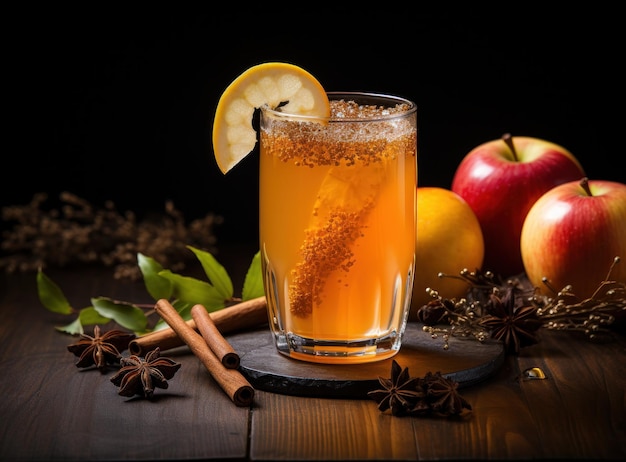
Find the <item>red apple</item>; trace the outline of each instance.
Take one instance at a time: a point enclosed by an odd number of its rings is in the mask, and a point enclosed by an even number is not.
[[[590,297],[607,275],[615,257],[620,257],[620,262],[615,265],[610,274],[610,280],[626,284],[626,184],[608,181],[590,181],[584,179],[560,185],[545,193],[530,209],[523,225],[520,243],[521,253],[527,276],[532,284],[546,295],[555,296],[541,280],[545,277],[556,292],[571,284],[573,293],[582,300]]]
[[[453,179],[451,189],[466,201],[474,211],[481,225],[485,243],[485,254],[483,268],[505,277],[516,275],[524,271],[520,250],[520,238],[523,222],[530,208],[541,195],[556,186],[566,182],[577,180],[586,175],[581,165],[571,152],[561,146],[542,139],[530,137],[515,137],[505,134],[502,138],[484,143],[476,147],[467,154],[458,166]]]

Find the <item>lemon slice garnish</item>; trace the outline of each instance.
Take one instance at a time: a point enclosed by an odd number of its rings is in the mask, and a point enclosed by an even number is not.
[[[224,174],[228,172],[254,149],[257,139],[257,135],[252,123],[254,111],[264,105],[274,109],[282,104],[282,112],[320,117],[330,117],[330,107],[326,91],[314,76],[298,66],[280,62],[270,62],[254,66],[246,70],[226,88],[219,100],[214,119],[212,140],[215,158],[219,168]]]

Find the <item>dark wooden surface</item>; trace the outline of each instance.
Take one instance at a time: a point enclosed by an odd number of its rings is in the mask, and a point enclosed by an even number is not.
[[[247,460],[376,460],[575,459],[620,460],[626,458],[626,337],[620,333],[612,341],[599,344],[563,332],[541,331],[539,344],[523,349],[519,357],[507,356],[495,373],[483,381],[461,390],[474,409],[466,419],[400,418],[380,413],[372,400],[303,397],[257,390],[251,408],[237,408],[185,346],[167,351],[167,355],[183,364],[167,390],[157,389],[153,400],[120,397],[110,379],[114,371],[81,370],[75,367],[75,358],[65,347],[75,339],[53,329],[68,322],[66,318],[46,311],[37,298],[35,274],[0,275],[0,412],[0,460],[197,460],[216,459]],[[114,281],[111,270],[94,268],[86,270],[58,270],[49,272],[75,307],[89,306],[91,297],[101,295],[139,303],[151,302],[141,282],[133,283]],[[546,380],[523,380],[523,370],[537,366],[545,372]]]

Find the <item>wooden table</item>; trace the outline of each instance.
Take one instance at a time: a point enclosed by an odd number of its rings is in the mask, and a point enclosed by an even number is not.
[[[186,346],[168,351],[166,355],[183,364],[167,390],[156,389],[153,400],[121,397],[109,379],[115,371],[79,370],[75,365],[76,358],[65,348],[76,339],[55,330],[53,326],[67,324],[68,318],[47,311],[38,301],[35,274],[0,275],[0,364],[3,368],[0,383],[0,460],[195,460],[218,459],[247,460],[372,460],[575,459],[620,460],[626,458],[626,336],[620,332],[611,342],[598,344],[565,332],[541,331],[539,344],[523,349],[519,357],[507,356],[495,373],[482,382],[460,390],[474,408],[466,419],[398,417],[380,413],[375,402],[367,399],[344,399],[295,396],[256,390],[252,407],[236,407]],[[110,268],[71,269],[46,272],[59,284],[74,307],[89,306],[91,297],[100,295],[138,303],[153,303],[141,283],[114,281]],[[546,380],[524,380],[523,371],[532,367],[539,367],[546,373]]]

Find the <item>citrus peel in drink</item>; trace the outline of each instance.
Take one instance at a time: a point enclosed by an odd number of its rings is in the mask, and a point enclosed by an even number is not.
[[[253,117],[256,110],[265,105],[273,109],[280,107],[286,113],[319,117],[330,117],[330,107],[328,97],[323,87],[315,77],[300,67],[292,64],[280,62],[268,62],[251,67],[238,76],[226,89],[220,97],[214,117],[212,139],[215,158],[219,168],[225,174],[229,171],[253,150],[257,141],[257,133],[253,126]]]

